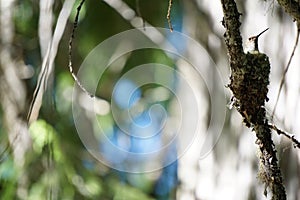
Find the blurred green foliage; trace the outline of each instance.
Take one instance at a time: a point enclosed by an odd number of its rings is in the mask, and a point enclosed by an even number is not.
[[[137,176],[131,181],[137,185],[130,184],[126,181],[120,181],[119,175],[94,159],[86,151],[78,136],[74,125],[72,113],[72,91],[74,82],[68,70],[68,42],[71,32],[76,9],[79,2],[78,0],[75,5],[58,50],[55,62],[55,70],[53,91],[48,91],[40,113],[40,119],[32,124],[29,129],[32,139],[32,149],[27,153],[25,166],[21,169],[15,165],[11,149],[7,150],[8,140],[4,122],[0,120],[0,136],[1,140],[0,147],[1,152],[0,165],[0,199],[17,199],[21,192],[25,192],[29,200],[40,199],[115,199],[142,200],[152,199],[153,180],[149,181],[147,177]],[[73,59],[74,67],[76,71],[87,54],[98,44],[113,35],[132,28],[130,24],[125,20],[114,10],[103,1],[89,1],[85,2],[80,14],[79,26],[76,33],[74,42]],[[34,0],[17,1],[15,12],[15,43],[18,54],[26,63],[32,65],[35,70],[35,76],[25,81],[28,91],[27,104],[30,103],[42,62],[38,38],[38,29],[39,9],[38,2]],[[99,95],[109,100],[116,79],[131,68],[140,64],[151,62],[172,65],[172,63],[162,51],[149,49],[133,52],[128,59],[123,70],[119,73],[107,72],[102,78],[103,87],[98,88]],[[168,1],[154,1],[139,1],[141,15],[154,26],[167,27],[166,15]],[[96,117],[104,123],[104,128],[110,129],[114,123],[110,114]],[[57,16],[62,6],[62,2],[55,0],[53,13]],[[136,10],[136,0],[127,0],[126,3]],[[27,177],[24,183],[25,187],[20,186],[20,178]],[[19,191],[23,187],[27,191]],[[1,120],[3,110],[0,110]],[[52,23],[55,27],[56,21]]]

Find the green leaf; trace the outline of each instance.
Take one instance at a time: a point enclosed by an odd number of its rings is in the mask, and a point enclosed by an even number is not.
[[[41,153],[44,146],[52,142],[54,137],[54,136],[56,133],[53,127],[43,120],[37,120],[31,124],[29,129],[33,142],[33,148],[37,153]]]

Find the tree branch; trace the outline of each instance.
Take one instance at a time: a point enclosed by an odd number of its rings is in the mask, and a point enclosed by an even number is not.
[[[284,84],[285,84],[286,76],[286,75],[288,71],[292,60],[297,46],[298,45],[300,30],[300,26],[298,26],[296,38],[294,46],[288,62],[286,67],[285,68],[284,72],[282,76],[282,78],[280,82],[279,90],[277,96],[275,104],[271,117],[273,120],[273,116],[274,117],[277,106],[281,92]]]
[[[277,132],[278,135],[283,135],[287,138],[291,140],[294,144],[295,149],[296,148],[299,148],[300,150],[300,143],[296,138],[295,140],[295,135],[292,135],[287,133],[280,129],[275,125],[273,124],[269,124],[269,127]]]
[[[235,2],[232,0],[221,0],[224,14],[224,17],[222,22],[226,30],[225,34],[224,34],[226,46],[227,46],[229,59],[230,59],[230,65],[232,69],[240,68],[240,65],[245,62],[245,54],[243,53],[242,38],[240,35],[240,33],[239,29],[241,24],[239,20],[240,13],[238,11]]]
[[[271,130],[268,125],[268,121],[266,117],[266,111],[264,107],[265,103],[268,100],[267,95],[269,82],[270,66],[268,57],[264,54],[259,53],[255,54],[244,54],[242,46],[242,38],[239,31],[240,25],[239,16],[241,15],[238,11],[234,0],[221,0],[224,15],[223,24],[227,30],[224,35],[229,57],[231,73],[229,88],[231,89],[236,100],[234,105],[242,116],[247,127],[251,128],[255,131],[257,139],[256,143],[259,147],[260,151],[260,160],[259,179],[265,184],[265,188],[269,188],[272,194],[272,199],[285,200],[286,196],[285,189],[283,185],[282,178],[276,155],[275,145],[274,144],[271,137]],[[265,195],[267,194],[265,189]]]
[[[169,0],[169,2],[167,14],[167,19],[170,31],[172,32],[173,30],[173,28],[171,20],[171,12],[173,1],[171,0]]]
[[[85,1],[86,0],[81,0],[81,1],[78,7],[77,6],[77,10],[74,23],[73,22],[73,27],[71,36],[69,40],[69,52],[68,56],[69,60],[69,70],[74,80],[77,84],[82,90],[84,92],[90,96],[92,98],[95,96],[87,90],[82,84],[75,73],[74,74],[72,59],[73,40],[75,37],[75,32],[78,25],[78,23],[80,11]]]
[[[279,5],[284,8],[285,12],[287,13],[294,18],[297,22],[298,28],[300,27],[299,24],[300,26],[300,3],[294,0],[277,0]]]

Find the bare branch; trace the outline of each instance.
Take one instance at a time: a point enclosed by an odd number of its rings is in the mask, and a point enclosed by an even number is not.
[[[170,31],[173,32],[173,28],[171,20],[171,12],[173,0],[169,0],[169,2],[167,14],[167,18]]]
[[[77,11],[75,19],[73,26],[73,28],[71,36],[69,42],[69,70],[73,78],[79,87],[92,98],[95,96],[86,90],[86,89],[79,80],[75,73],[74,72],[72,64],[72,56],[73,40],[75,36],[75,31],[78,25],[78,22],[80,11],[85,1],[86,0],[82,0],[77,8]]]
[[[287,138],[291,140],[294,144],[295,149],[296,147],[300,149],[300,143],[296,138],[295,140],[295,135],[289,134],[285,132],[278,128],[277,127],[275,124],[269,124],[269,127],[274,130],[279,134],[277,135],[283,135]]]
[[[271,119],[273,119],[277,106],[281,92],[282,89],[285,82],[286,75],[288,71],[293,57],[295,52],[296,48],[298,45],[300,30],[300,25],[297,30],[297,33],[295,43],[293,49],[293,50],[290,57],[286,67],[285,68],[284,72],[282,76],[282,78],[280,82],[279,90],[277,96],[276,101],[271,117]]]

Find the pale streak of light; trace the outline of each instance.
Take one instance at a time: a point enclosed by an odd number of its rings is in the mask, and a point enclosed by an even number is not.
[[[120,0],[104,0],[107,4],[117,11],[124,19],[128,20],[133,27],[138,29],[147,37],[151,40],[157,45],[161,47],[168,46],[168,47],[172,47],[173,46],[165,41],[165,36],[161,33],[154,27],[146,21],[144,21],[145,25],[145,27],[143,30],[143,19],[137,15],[135,11],[131,8],[124,2]],[[171,48],[175,50],[176,52],[175,48]]]
[[[46,54],[48,48],[51,43],[52,37],[52,28],[54,15],[52,11],[54,1],[52,0],[42,0],[44,1],[40,1],[39,23],[38,27],[38,31],[39,41],[41,53],[41,57],[44,58]]]
[[[48,47],[46,55],[43,60],[42,68],[38,78],[38,82],[34,92],[34,96],[30,106],[30,109],[28,115],[28,119],[29,123],[30,123],[36,120],[39,114],[39,111],[42,104],[42,101],[43,95],[46,89],[48,80],[50,76],[54,69],[54,62],[57,52],[58,46],[65,28],[67,21],[72,9],[75,2],[75,0],[69,0],[64,2],[61,12],[59,14],[57,22],[53,36],[53,39],[50,46]]]

